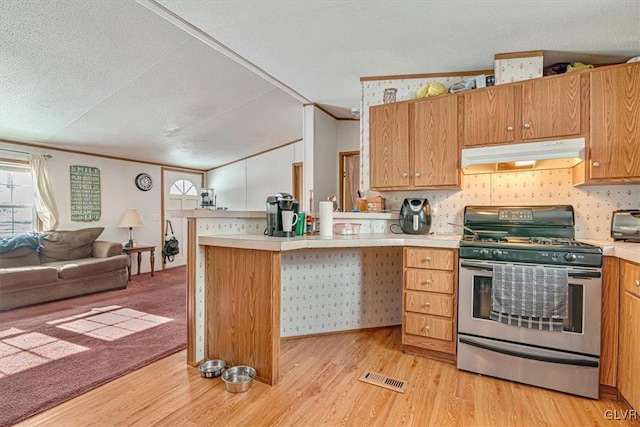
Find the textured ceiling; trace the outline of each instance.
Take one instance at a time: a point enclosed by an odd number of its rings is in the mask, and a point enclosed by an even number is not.
[[[366,76],[492,69],[494,53],[543,49],[549,62],[566,59],[593,61],[596,53],[601,61],[624,60],[640,54],[640,0],[524,0],[350,1],[200,0],[38,1],[0,0],[0,138],[188,167],[207,169],[302,137],[302,104],[307,100],[320,104],[336,115],[346,117],[360,102],[360,77]],[[238,55],[250,62],[247,68],[239,64]],[[232,51],[216,47],[217,41]]]

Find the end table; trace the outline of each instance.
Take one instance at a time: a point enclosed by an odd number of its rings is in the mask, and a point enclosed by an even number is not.
[[[154,255],[156,246],[148,245],[140,245],[136,247],[123,247],[123,252],[128,255],[131,256],[137,252],[137,275],[139,275],[140,271],[142,256],[142,252],[150,252],[150,267],[151,269],[150,274],[153,278],[154,275],[155,257]],[[131,260],[131,264],[128,268],[128,278],[130,282],[132,273],[131,272],[133,264],[133,260]]]

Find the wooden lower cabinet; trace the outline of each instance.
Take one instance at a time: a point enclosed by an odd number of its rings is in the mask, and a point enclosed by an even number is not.
[[[627,402],[636,410],[640,410],[640,265],[620,259],[620,309],[619,336],[618,381],[618,390]]]
[[[438,249],[409,247],[404,249],[404,262],[402,339],[403,351],[455,363],[457,319],[457,251],[452,249]]]
[[[205,358],[225,360],[228,366],[245,365],[255,367],[258,380],[273,385],[278,381],[280,360],[280,283],[281,265],[280,252],[221,247],[207,246],[205,250],[206,278],[205,297],[206,339]]]

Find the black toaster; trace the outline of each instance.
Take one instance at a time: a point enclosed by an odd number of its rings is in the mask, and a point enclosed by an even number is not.
[[[622,210],[614,211],[612,215],[611,228],[611,237],[616,241],[640,242],[640,209],[631,209],[629,210]]]

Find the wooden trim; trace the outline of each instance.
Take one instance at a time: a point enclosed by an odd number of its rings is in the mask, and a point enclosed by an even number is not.
[[[619,393],[616,387],[609,386],[604,384],[600,384],[599,387],[599,399],[616,400],[618,399],[619,395]]]
[[[187,240],[186,244],[187,252],[186,284],[187,288],[186,293],[187,351],[187,364],[195,365],[196,352],[197,332],[195,326],[197,316],[196,309],[196,289],[197,241],[197,218],[187,218]],[[204,348],[206,349],[208,335],[205,332],[204,341]],[[205,289],[205,305],[207,304],[208,286]],[[205,309],[205,317],[208,310]]]
[[[518,58],[523,58],[543,56],[545,51],[539,50],[534,51],[514,52],[495,54],[495,60],[513,59]]]
[[[394,75],[373,76],[363,77],[359,78],[361,82],[366,81],[389,80],[419,79],[424,78],[447,77],[473,76],[482,74],[486,74],[493,75],[495,70],[491,69],[492,70],[476,70],[453,72],[446,72],[430,73],[416,74]]]
[[[319,337],[331,335],[336,335],[352,333],[356,332],[369,331],[374,331],[380,329],[386,329],[390,327],[399,327],[402,325],[398,324],[399,325],[392,325],[363,328],[358,328],[345,330],[326,332],[316,333],[312,334],[283,337],[280,338],[281,341],[286,341],[296,339]]]
[[[37,144],[13,141],[4,139],[0,139],[0,142],[22,146],[56,151],[90,156],[123,161],[159,166],[164,166],[169,167],[180,168],[180,170],[202,173],[206,172],[207,170],[188,168],[182,168],[178,166],[150,161],[133,159],[87,152],[82,151],[42,145]]]
[[[402,349],[403,353],[413,355],[419,356],[443,362],[452,364],[456,364],[456,358],[455,354],[450,354],[433,350],[426,349],[411,345],[403,344]]]
[[[601,335],[601,349],[600,384],[613,387],[617,387],[617,376],[618,340],[619,332],[618,327],[619,305],[619,265],[618,258],[605,255],[603,265],[601,315],[602,322]]]
[[[28,167],[30,163],[26,160],[13,159],[7,158],[0,158],[0,163],[10,164],[14,164]]]
[[[358,118],[354,118],[348,117],[350,118],[338,117],[336,116],[330,112],[321,105],[316,103],[306,103],[308,104],[303,104],[303,107],[310,106],[312,106],[318,109],[326,114],[336,120],[343,121],[360,121],[360,119]]]
[[[298,142],[303,141],[303,138],[297,139],[272,148],[241,158],[224,164],[208,170],[205,172],[209,172],[229,165],[254,157],[273,151]]]

